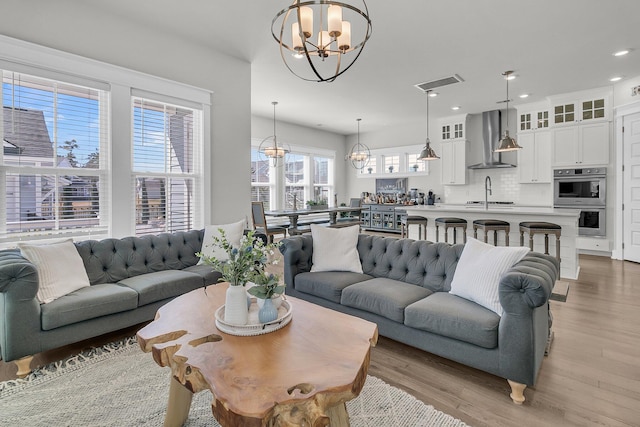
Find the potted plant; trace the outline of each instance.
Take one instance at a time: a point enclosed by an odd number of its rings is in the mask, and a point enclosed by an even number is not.
[[[306,204],[308,208],[312,210],[317,209],[327,209],[328,207],[328,203],[327,199],[320,199],[318,200],[310,200],[306,201]]]
[[[253,280],[255,284],[246,291],[257,298],[257,302],[259,307],[258,318],[261,323],[266,323],[277,319],[278,315],[278,308],[282,300],[282,295],[286,286],[280,285],[280,281],[278,275],[267,273],[262,269],[255,272]]]
[[[227,255],[227,259],[219,259],[215,257],[205,255],[198,251],[196,255],[201,257],[205,263],[223,275],[219,280],[229,282],[229,287],[226,294],[224,320],[229,323],[243,326],[248,320],[248,312],[247,297],[245,285],[256,277],[256,272],[264,271],[265,266],[269,263],[269,256],[275,254],[274,250],[279,246],[280,242],[276,243],[265,244],[262,240],[255,237],[255,231],[251,231],[241,238],[239,247],[235,247],[229,242],[223,229],[219,229],[220,237],[213,237],[214,245],[224,250]]]

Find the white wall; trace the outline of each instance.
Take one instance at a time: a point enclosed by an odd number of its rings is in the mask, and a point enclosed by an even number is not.
[[[130,69],[188,84],[212,91],[213,95],[211,114],[211,155],[206,165],[211,171],[212,192],[207,198],[208,208],[204,217],[214,223],[228,222],[250,214],[250,190],[249,183],[251,122],[250,109],[250,63],[224,55],[201,46],[190,45],[184,40],[165,33],[153,31],[125,18],[108,15],[97,17],[80,1],[60,1],[34,0],[3,2],[2,13],[4,18],[0,34],[117,65]]]
[[[349,197],[347,190],[345,175],[345,166],[347,162],[344,159],[346,153],[345,148],[345,137],[342,135],[317,129],[301,126],[281,121],[277,121],[276,126],[276,132],[278,141],[293,146],[317,147],[322,149],[335,151],[335,191],[337,194],[339,203],[343,202],[348,203]],[[261,140],[273,135],[273,119],[256,116],[252,116],[251,121],[251,136],[252,138]]]

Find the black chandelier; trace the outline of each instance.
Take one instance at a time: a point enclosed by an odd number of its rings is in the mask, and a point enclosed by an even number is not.
[[[372,26],[366,3],[362,0],[363,8],[359,9],[346,3],[330,0],[296,1],[291,6],[278,12],[272,22],[272,35],[279,44],[281,56],[287,68],[295,75],[303,80],[321,82],[332,82],[352,66],[360,55],[371,34]],[[314,33],[314,24],[318,29]]]

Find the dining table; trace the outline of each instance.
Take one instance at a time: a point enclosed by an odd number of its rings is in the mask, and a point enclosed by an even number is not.
[[[271,210],[265,212],[265,216],[274,217],[289,217],[290,228],[296,229],[298,226],[298,221],[300,216],[313,215],[311,214],[328,213],[329,215],[329,224],[334,226],[337,222],[337,218],[339,213],[361,212],[364,208],[362,207],[339,206],[338,207],[295,209]]]

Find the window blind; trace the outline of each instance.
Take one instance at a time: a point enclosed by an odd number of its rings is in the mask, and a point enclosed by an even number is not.
[[[133,96],[132,100],[133,110],[132,142],[133,170],[133,193],[135,197],[135,213],[136,235],[151,234],[162,232],[189,231],[195,227],[201,227],[202,193],[202,168],[194,153],[201,153],[202,127],[202,111],[182,105],[176,105],[154,99],[149,99]]]
[[[66,234],[77,235],[95,233],[106,230],[108,223],[109,186],[108,173],[108,93],[98,81],[95,88],[13,71],[2,70],[2,104],[0,132],[3,136],[0,179],[5,191],[0,210],[0,239]]]

